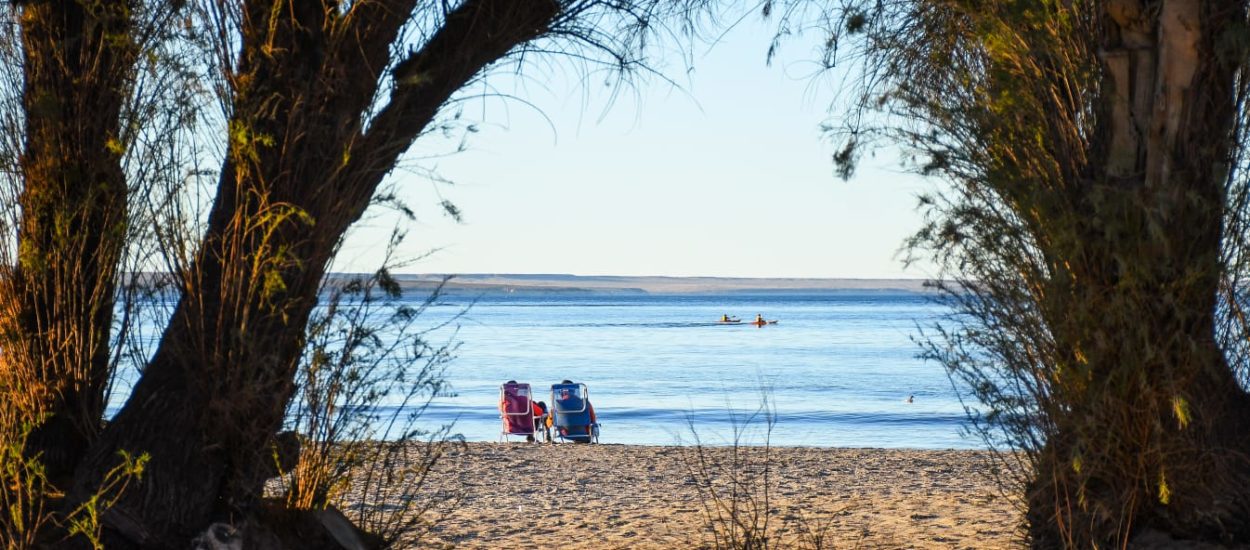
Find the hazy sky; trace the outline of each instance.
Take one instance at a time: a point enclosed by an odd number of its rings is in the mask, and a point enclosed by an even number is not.
[[[463,153],[441,156],[459,140],[423,139],[415,149],[416,164],[433,169],[456,183],[437,185],[414,173],[397,173],[400,193],[418,213],[402,252],[410,257],[435,247],[440,250],[403,271],[435,273],[564,273],[586,275],[897,278],[930,276],[929,268],[904,269],[896,254],[904,238],[920,225],[915,196],[930,183],[902,172],[894,160],[867,162],[850,182],[834,178],[830,158],[835,147],[819,132],[834,95],[829,75],[814,78],[812,41],[786,43],[771,68],[764,63],[771,27],[751,20],[730,31],[717,45],[696,50],[693,71],[687,74],[677,59],[663,62],[679,89],[654,77],[613,96],[602,75],[536,70],[519,80],[506,75],[469,90],[469,94],[512,93],[529,102],[475,97],[460,102],[464,118],[481,121]],[[375,218],[355,233],[341,255],[338,269],[367,270],[377,266],[387,221]],[[432,206],[445,198],[463,210],[463,223],[457,223]]]

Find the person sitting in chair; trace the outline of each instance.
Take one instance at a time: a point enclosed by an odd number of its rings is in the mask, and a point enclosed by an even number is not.
[[[585,409],[589,417],[589,424],[585,428],[585,437],[572,438],[572,441],[580,443],[589,443],[593,435],[597,435],[597,417],[593,407],[588,398],[582,396],[576,395],[576,390],[571,390],[568,388],[560,388],[560,393],[555,396],[557,402],[561,402],[572,399],[584,402]],[[547,428],[555,427],[555,414],[550,414],[547,418]],[[575,383],[566,379],[561,382],[562,385],[571,385]],[[567,435],[564,428],[558,428],[562,435]]]
[[[540,403],[530,400],[531,409],[534,425],[533,433],[525,435],[527,442],[534,442],[539,429],[542,416],[546,414],[546,407],[543,403],[540,409]],[[505,415],[509,415],[509,403],[507,397],[501,397],[499,408],[500,412]],[[508,380],[504,386],[509,386],[518,384],[515,380]],[[514,414],[520,411],[513,411]]]

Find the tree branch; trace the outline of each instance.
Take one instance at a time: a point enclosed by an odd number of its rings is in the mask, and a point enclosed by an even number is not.
[[[488,65],[496,61],[517,45],[542,36],[559,13],[560,7],[555,0],[468,0],[449,14],[443,26],[422,48],[397,64],[393,72],[395,83],[389,102],[376,116],[367,133],[351,147],[345,178],[355,180],[348,188],[372,190],[384,175],[392,169],[398,158],[427,126],[450,96]]]

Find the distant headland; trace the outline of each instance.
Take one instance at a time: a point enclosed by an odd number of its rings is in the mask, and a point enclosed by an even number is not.
[[[585,276],[561,274],[463,274],[453,276],[445,288],[449,290],[474,290],[484,292],[574,292],[667,294],[743,292],[772,293],[819,292],[854,291],[931,292],[926,279],[851,279],[829,278],[742,278],[718,277],[619,276]],[[432,288],[447,276],[439,274],[393,274],[403,288]]]

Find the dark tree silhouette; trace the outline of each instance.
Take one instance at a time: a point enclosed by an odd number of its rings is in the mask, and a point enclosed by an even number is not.
[[[932,253],[949,282],[947,296],[959,313],[931,342],[927,351],[980,399],[975,418],[991,442],[1022,454],[1004,453],[1003,459],[1023,458],[1022,480],[1031,542],[1038,547],[1119,546],[1146,530],[1214,542],[1250,541],[1250,400],[1246,395],[1244,293],[1247,85],[1247,3],[1238,1],[985,2],[919,1],[840,2],[821,11],[835,24],[830,59],[858,58],[860,100],[836,128],[847,146],[836,158],[847,175],[864,146],[883,136],[904,143],[916,155],[918,171],[950,181],[949,190],[923,201],[929,224],[911,242],[917,254]],[[801,18],[810,5],[787,4],[789,21]]]
[[[139,0],[24,1],[4,7],[6,18],[20,28],[24,102],[6,107],[11,129],[26,136],[20,162],[15,264],[0,279],[4,349],[0,385],[10,403],[23,403],[12,421],[32,424],[26,456],[48,461],[50,480],[69,491],[62,508],[70,511],[101,490],[122,451],[151,455],[141,482],[131,485],[101,518],[109,547],[181,547],[215,520],[250,526],[249,541],[265,539],[260,491],[272,467],[271,443],[283,420],[319,288],[340,238],[370,205],[379,186],[418,137],[433,126],[454,94],[508,56],[564,54],[566,58],[626,70],[636,67],[654,21],[689,9],[682,1],[476,0],[419,3],[415,0],[143,2]],[[144,94],[138,68],[170,45],[213,54],[196,63],[206,73],[196,84],[214,91],[225,115],[222,163],[198,242],[164,242],[168,258],[190,249],[175,275],[180,296],[160,341],[122,410],[103,428],[104,391],[113,367],[109,359],[120,257],[128,247],[135,195],[126,165],[129,129],[152,122],[125,104]]]
[[[31,386],[10,389],[38,402],[20,407],[28,413],[39,412],[48,416],[31,435],[29,453],[41,455],[52,479],[64,483],[87,446],[99,430],[110,363],[109,350],[118,262],[125,243],[127,215],[127,182],[122,168],[121,115],[133,74],[137,45],[129,39],[131,28],[125,3],[44,2],[32,4],[24,10],[21,37],[24,78],[22,105],[25,115],[25,143],[18,163],[24,184],[18,203],[21,211],[16,262],[0,280],[5,296],[0,323],[6,368],[26,371],[15,378],[31,381]]]

